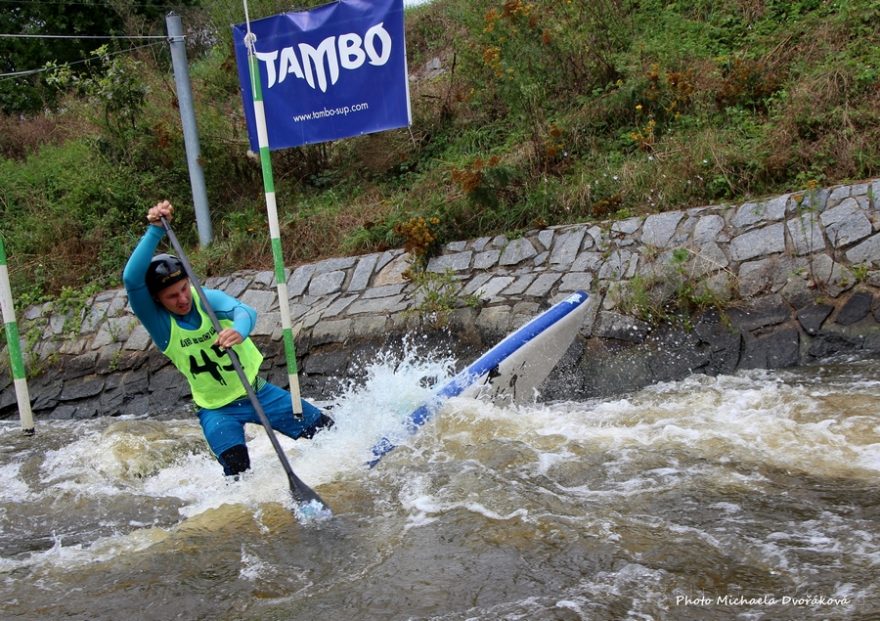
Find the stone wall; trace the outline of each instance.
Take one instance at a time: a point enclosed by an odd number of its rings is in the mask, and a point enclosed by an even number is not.
[[[590,309],[577,339],[542,392],[550,399],[613,395],[657,381],[681,378],[691,373],[728,373],[743,368],[775,368],[806,364],[837,354],[880,352],[880,180],[838,187],[808,190],[743,204],[712,206],[592,224],[551,227],[511,239],[501,236],[449,243],[427,264],[427,277],[409,281],[410,256],[399,249],[360,256],[330,259],[297,267],[289,276],[288,287],[304,395],[318,399],[327,398],[340,383],[362,379],[364,363],[383,350],[398,351],[417,342],[425,355],[437,350],[454,354],[463,365],[534,315],[576,289],[590,292]],[[188,391],[182,378],[151,345],[148,335],[129,311],[124,290],[101,292],[83,310],[62,312],[53,303],[27,309],[20,318],[23,348],[29,360],[31,394],[36,417],[70,418],[176,410],[188,407]],[[244,271],[205,282],[245,301],[260,312],[253,336],[267,354],[264,372],[284,386],[286,376],[277,300],[271,272]],[[15,396],[8,372],[0,378],[0,417],[16,416]]]

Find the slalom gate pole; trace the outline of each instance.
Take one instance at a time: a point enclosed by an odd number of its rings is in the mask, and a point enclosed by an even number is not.
[[[259,152],[274,264],[274,270],[277,287],[289,384],[294,414],[297,418],[302,416],[301,392],[299,383],[295,347],[290,314],[288,291],[281,242],[273,175],[259,68],[254,46],[257,37],[251,32],[246,0],[244,6],[248,31],[245,40],[248,50],[248,58],[249,70],[258,138]]]
[[[26,434],[30,435],[34,433],[34,425],[24,363],[20,347],[20,336],[16,320],[7,264],[7,260],[2,236],[0,236],[0,305],[4,322],[15,390],[18,406],[22,431]]]

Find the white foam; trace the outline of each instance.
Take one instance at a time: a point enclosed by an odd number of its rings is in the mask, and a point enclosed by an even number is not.
[[[5,502],[28,502],[32,500],[34,496],[31,492],[29,486],[20,477],[21,462],[13,462],[0,466],[0,480],[3,484],[0,488],[0,501]]]
[[[308,486],[319,487],[352,479],[365,479],[376,486],[399,486],[396,509],[405,513],[405,529],[429,525],[450,511],[465,510],[494,521],[529,520],[540,512],[515,505],[509,496],[472,498],[462,493],[464,487],[433,479],[436,467],[454,460],[458,475],[476,479],[493,468],[491,450],[480,458],[478,448],[495,441],[512,452],[516,467],[527,476],[554,478],[559,469],[586,456],[602,456],[602,476],[589,484],[557,485],[550,492],[596,502],[613,495],[624,496],[674,489],[696,478],[747,491],[763,483],[763,468],[874,481],[880,469],[880,425],[863,412],[839,412],[817,396],[816,387],[780,381],[784,375],[756,372],[711,378],[699,376],[655,386],[623,399],[498,407],[474,399],[452,398],[425,429],[411,437],[406,429],[407,415],[433,393],[433,387],[452,376],[452,360],[443,358],[423,360],[411,351],[399,359],[383,355],[365,366],[366,383],[346,388],[328,402],[336,425],[307,442],[277,437],[295,472]],[[181,499],[181,516],[188,519],[226,504],[244,505],[254,513],[257,524],[263,505],[279,502],[293,508],[287,479],[265,432],[258,426],[248,426],[252,469],[237,482],[229,483],[203,441],[197,420],[77,422],[74,441],[46,454],[40,471],[42,491],[36,492],[18,479],[20,462],[0,466],[0,499],[29,503],[34,497],[63,491],[85,496],[127,494]],[[34,554],[29,562],[75,563],[145,546],[169,531],[132,525],[135,531],[82,546],[63,546],[59,540],[52,550]],[[841,533],[781,524],[779,538],[767,537],[757,544],[781,566],[787,566],[790,545],[832,555]],[[372,447],[383,435],[412,449],[378,471],[365,468]],[[740,506],[724,502],[713,505],[727,519],[736,519]],[[864,390],[868,401],[879,386],[860,383],[841,389],[847,394]],[[872,554],[870,539],[860,544],[865,555]],[[0,559],[0,570],[19,562]],[[321,493],[332,510],[334,497]],[[726,543],[708,536],[712,546]]]
[[[267,568],[267,564],[263,561],[255,554],[250,552],[242,544],[241,553],[241,568],[239,572],[239,577],[252,582],[258,580]]]

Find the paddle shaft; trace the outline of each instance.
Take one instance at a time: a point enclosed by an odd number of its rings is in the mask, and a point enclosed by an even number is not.
[[[245,389],[255,411],[268,436],[273,447],[288,477],[293,498],[299,502],[316,501],[327,507],[317,493],[296,476],[290,464],[258,399],[252,384],[248,380],[236,352],[230,347],[226,351]],[[160,218],[172,245],[180,260],[191,283],[194,287],[205,310],[208,315],[215,330],[218,334],[222,329],[217,318],[204,293],[202,286],[170,225],[165,217]]]

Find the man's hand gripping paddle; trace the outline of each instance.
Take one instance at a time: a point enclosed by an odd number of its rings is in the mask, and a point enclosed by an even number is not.
[[[230,348],[226,350],[254,408],[288,477],[292,497],[299,505],[297,509],[297,516],[301,518],[310,518],[319,516],[324,513],[329,514],[330,510],[317,493],[296,476],[291,467],[287,458],[282,449],[267,417],[257,397],[253,387],[247,379],[237,354]],[[171,243],[181,262],[191,283],[195,288],[200,300],[218,335],[222,329],[214,311],[208,303],[200,282],[166,218],[162,215],[161,220]]]

